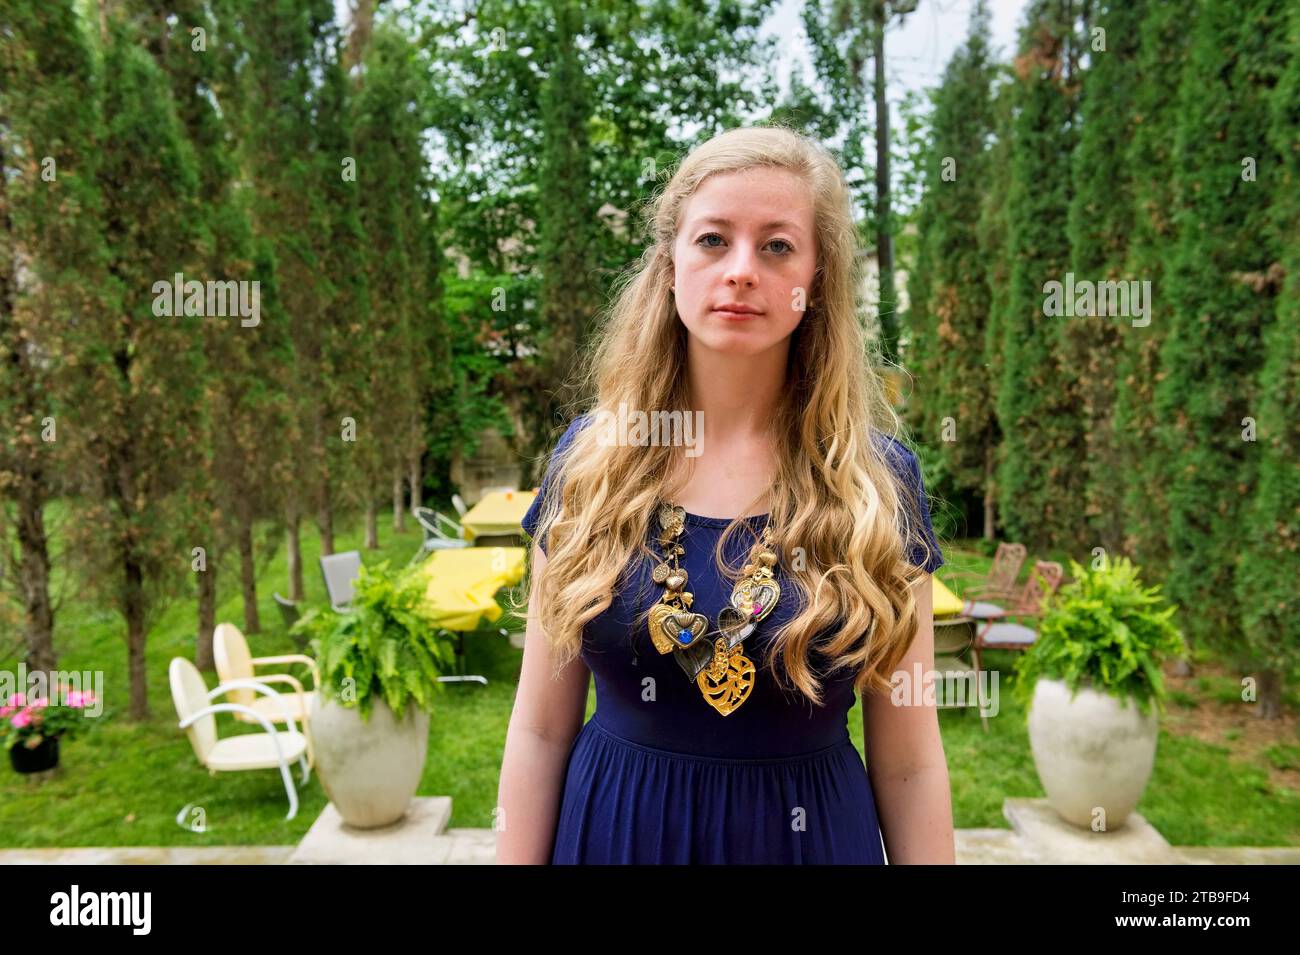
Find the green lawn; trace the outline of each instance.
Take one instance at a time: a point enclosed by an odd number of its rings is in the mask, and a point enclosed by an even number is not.
[[[174,655],[193,657],[195,601],[175,603],[152,629],[148,649],[150,721],[137,725],[126,721],[126,654],[119,617],[72,598],[58,617],[56,640],[62,669],[104,669],[106,712],[90,733],[62,747],[60,776],[37,783],[0,768],[0,847],[295,844],[305,833],[327,801],[315,775],[303,790],[298,817],[286,823],[287,800],[276,771],[208,775],[198,764],[176,721],[167,684],[167,665]],[[1228,747],[1162,732],[1154,775],[1138,809],[1175,845],[1300,845],[1300,793],[1270,784],[1266,765],[1244,762]],[[468,670],[488,676],[489,686],[448,684],[432,718],[428,758],[418,794],[452,796],[454,827],[490,827],[505,734],[522,654],[496,633],[467,638]],[[940,711],[952,787],[956,827],[1006,827],[1000,808],[1006,796],[1041,797],[1022,715],[1009,694],[1013,654],[989,653],[985,665],[1000,670],[1000,711],[985,734],[976,710]],[[249,638],[255,656],[292,651],[271,595],[288,589],[283,554],[269,563],[258,584],[264,633]],[[381,550],[363,553],[368,565],[387,558],[404,564],[419,542],[418,528],[398,537],[381,521]],[[325,602],[314,528],[301,534],[308,604]],[[222,581],[218,620],[243,621],[232,569]],[[339,520],[338,550],[361,549],[361,522],[350,515]],[[175,815],[189,803],[203,808],[207,830],[198,833],[177,824]],[[950,567],[987,568],[988,559],[954,547],[946,554]],[[1291,760],[1297,740],[1278,740],[1273,760]],[[862,749],[860,704],[849,714],[849,731]],[[1190,695],[1180,705],[1202,706],[1202,700]],[[498,625],[521,627],[508,613]],[[1205,702],[1219,690],[1205,686]],[[594,710],[594,689],[588,701],[588,714]],[[13,670],[16,659],[0,665]]]

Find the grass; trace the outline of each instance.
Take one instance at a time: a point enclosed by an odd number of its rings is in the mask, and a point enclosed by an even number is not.
[[[195,601],[187,598],[171,606],[151,629],[147,650],[151,719],[136,725],[125,719],[127,692],[126,655],[121,619],[84,598],[70,600],[57,619],[56,642],[61,669],[102,669],[107,710],[87,734],[62,746],[60,773],[38,782],[0,768],[0,847],[115,846],[289,845],[301,839],[328,801],[315,774],[299,792],[300,808],[296,819],[286,822],[287,799],[276,771],[209,774],[200,767],[185,736],[176,728],[166,672],[172,656],[194,657]],[[1282,740],[1249,761],[1233,748],[1161,730],[1153,776],[1138,810],[1174,845],[1300,845],[1300,793],[1270,781],[1269,769],[1295,767],[1300,759],[1299,741]],[[466,637],[468,672],[486,675],[489,685],[449,684],[432,714],[428,756],[417,794],[453,797],[452,827],[490,828],[506,731],[523,653],[494,631]],[[941,710],[940,720],[952,786],[955,826],[1006,828],[1001,806],[1006,797],[1043,797],[1030,750],[1024,716],[1010,693],[1015,654],[993,651],[986,655],[986,667],[999,671],[1000,709],[985,733],[976,710]],[[293,651],[270,595],[288,590],[283,548],[259,575],[259,606],[265,632],[248,637],[255,656]],[[412,521],[406,535],[394,535],[387,519],[381,523],[381,549],[362,550],[361,522],[353,515],[340,515],[336,550],[361,549],[366,563],[405,563],[420,541]],[[1228,695],[1230,680],[1205,677],[1181,687],[1169,705],[1196,708]],[[308,605],[325,603],[324,587],[317,569],[319,540],[313,529],[304,528],[302,542]],[[218,619],[243,623],[233,568],[221,580]],[[986,569],[990,558],[953,546],[946,554],[949,569]],[[849,733],[862,750],[860,701],[848,715]],[[178,825],[176,816],[186,806],[201,808],[206,831],[194,831],[195,808]],[[507,613],[496,625],[522,630],[522,622]],[[15,659],[0,661],[0,668],[16,668]],[[588,699],[588,715],[594,710],[594,687]]]

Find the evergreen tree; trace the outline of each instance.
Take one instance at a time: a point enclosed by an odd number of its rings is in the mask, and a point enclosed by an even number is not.
[[[199,179],[194,157],[172,103],[168,82],[124,21],[112,18],[104,52],[103,109],[105,132],[99,144],[98,181],[103,200],[108,272],[122,293],[116,309],[80,316],[71,347],[85,366],[74,426],[87,434],[90,458],[83,470],[91,479],[73,531],[73,550],[91,555],[95,566],[89,577],[103,599],[123,614],[127,633],[131,718],[144,719],[148,714],[145,646],[148,630],[159,611],[180,592],[191,571],[193,540],[188,519],[195,476],[202,470],[204,347],[201,306],[184,287],[179,315],[175,306],[174,276],[200,274],[201,249],[196,208]]]
[[[1257,477],[1245,524],[1244,546],[1235,581],[1246,643],[1258,676],[1258,699],[1262,718],[1281,716],[1285,673],[1294,672],[1300,657],[1300,625],[1298,619],[1297,582],[1300,578],[1300,422],[1300,141],[1296,134],[1300,126],[1300,6],[1292,6],[1286,44],[1286,69],[1272,96],[1272,144],[1281,161],[1275,172],[1265,175],[1272,192],[1274,232],[1280,245],[1282,285],[1275,318],[1264,339],[1265,362],[1255,391],[1259,405],[1257,444],[1250,447],[1258,456]]]
[[[1084,543],[1082,447],[1083,443],[1075,385],[1078,371],[1061,364],[1063,323],[1079,320],[1049,313],[1048,282],[1064,282],[1069,267],[1068,216],[1070,193],[1069,158],[1077,138],[1075,110],[1077,74],[1076,4],[1036,0],[1029,8],[1015,65],[1017,77],[1007,218],[1011,267],[1007,310],[1002,320],[1003,374],[998,396],[998,419],[1005,438],[998,475],[1000,512],[1008,535],[1035,550],[1073,549]]]
[[[1171,566],[1166,590],[1183,607],[1182,624],[1189,637],[1218,644],[1243,667],[1251,664],[1240,634],[1244,608],[1236,601],[1233,575],[1244,547],[1243,530],[1249,498],[1256,491],[1260,453],[1251,431],[1261,412],[1259,375],[1264,362],[1264,337],[1275,315],[1277,290],[1271,275],[1280,254],[1269,211],[1281,158],[1270,138],[1270,95],[1284,60],[1284,2],[1280,0],[1205,0],[1195,27],[1188,70],[1181,91],[1175,174],[1185,204],[1180,210],[1179,239],[1168,284],[1174,316],[1161,354],[1162,377],[1156,389],[1158,428],[1164,450],[1164,480],[1168,489]]]
[[[81,316],[112,308],[112,291],[106,281],[93,144],[98,140],[96,84],[91,54],[71,0],[16,0],[7,4],[0,25],[0,422],[0,526],[13,529],[15,540],[0,539],[0,578],[12,591],[21,610],[23,636],[27,666],[44,671],[57,667],[53,636],[55,608],[50,582],[54,568],[46,521],[46,504],[56,495],[74,489],[64,478],[85,450],[68,393],[69,377],[78,371],[66,337]]]
[[[1133,96],[1132,135],[1125,166],[1131,179],[1133,215],[1127,253],[1127,272],[1134,280],[1149,281],[1153,299],[1151,324],[1144,328],[1126,327],[1115,364],[1114,437],[1121,481],[1115,482],[1122,491],[1125,537],[1123,549],[1151,573],[1163,576],[1168,567],[1168,509],[1163,456],[1159,454],[1154,392],[1161,373],[1160,352],[1171,325],[1172,309],[1168,284],[1167,260],[1177,244],[1175,210],[1180,202],[1174,174],[1174,149],[1178,119],[1177,98],[1187,57],[1189,25],[1194,22],[1198,7],[1146,2],[1140,29]]]
[[[990,298],[984,255],[978,240],[979,218],[989,178],[986,153],[993,128],[991,85],[993,70],[989,57],[989,16],[986,4],[980,2],[973,11],[969,38],[949,63],[935,98],[932,145],[926,172],[925,214],[921,223],[922,263],[928,287],[917,292],[928,295],[926,345],[931,385],[916,388],[925,409],[924,432],[926,442],[937,442],[945,468],[959,489],[982,491],[989,481],[989,461],[995,446],[989,382],[983,374],[985,329],[989,318]]]
[[[1072,268],[1077,280],[1124,283],[1120,288],[1128,290],[1127,245],[1134,218],[1132,172],[1126,154],[1137,124],[1135,101],[1142,78],[1136,67],[1140,28],[1148,3],[1144,0],[1105,0],[1095,8],[1086,43],[1090,61],[1083,78],[1081,101],[1081,130],[1073,158],[1074,189],[1069,214]],[[1085,451],[1081,464],[1086,473],[1083,499],[1078,502],[1088,519],[1093,544],[1117,554],[1124,546],[1123,492],[1127,482],[1122,480],[1113,422],[1116,353],[1122,348],[1135,347],[1150,329],[1137,315],[1135,299],[1126,294],[1130,314],[1112,315],[1104,296],[1098,296],[1097,315],[1064,322],[1062,360],[1075,373]]]

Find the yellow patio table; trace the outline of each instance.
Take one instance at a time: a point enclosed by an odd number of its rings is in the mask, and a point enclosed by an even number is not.
[[[464,674],[464,635],[499,619],[504,613],[494,597],[500,589],[522,580],[525,571],[526,551],[520,547],[486,547],[434,550],[420,566],[420,572],[427,579],[426,606],[434,626],[457,633],[457,675],[439,677],[440,681],[488,683],[484,676]]]
[[[964,606],[962,599],[958,597],[935,575],[931,575],[933,612],[933,617],[946,617],[960,614]]]
[[[471,540],[479,536],[512,535],[523,535],[522,520],[537,493],[536,489],[531,490],[497,491],[488,493],[463,516],[461,522],[466,538]]]
[[[521,581],[525,573],[526,551],[521,547],[485,547],[436,550],[420,565],[421,572],[428,579],[427,604],[434,622],[445,629],[464,632],[476,629],[484,622],[493,622],[501,617],[502,611],[495,599],[496,591]]]

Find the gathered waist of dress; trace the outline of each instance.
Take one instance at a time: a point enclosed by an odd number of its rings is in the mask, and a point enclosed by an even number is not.
[[[845,745],[853,746],[846,727],[841,738],[815,749],[789,755],[765,757],[737,757],[701,754],[663,748],[627,738],[613,731],[600,721],[598,711],[588,721],[587,727],[616,744],[659,757],[706,764],[760,767],[764,765],[786,765],[819,759],[835,752]]]

